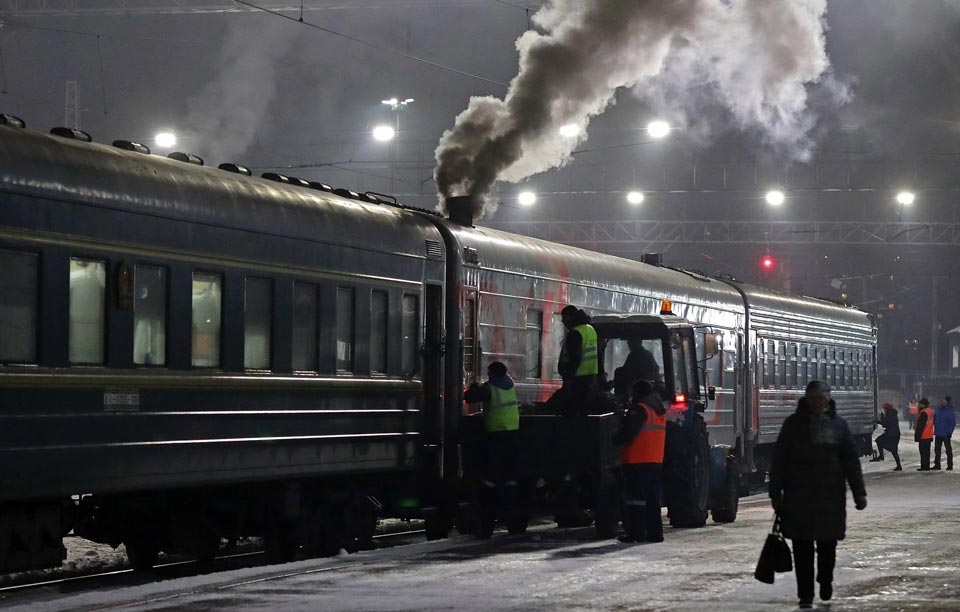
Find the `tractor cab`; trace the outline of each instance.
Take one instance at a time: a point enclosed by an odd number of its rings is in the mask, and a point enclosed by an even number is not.
[[[668,407],[668,420],[682,424],[704,409],[708,393],[701,393],[698,371],[698,359],[694,331],[690,323],[666,310],[662,315],[597,315],[590,322],[597,332],[600,361],[600,380],[603,391],[618,404],[629,402],[632,385],[639,379],[652,381]]]

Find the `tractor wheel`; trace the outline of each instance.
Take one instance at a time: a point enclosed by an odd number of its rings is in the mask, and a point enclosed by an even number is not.
[[[674,464],[673,469],[664,477],[676,479],[669,487],[672,494],[667,498],[671,526],[676,527],[696,528],[705,526],[707,520],[709,500],[709,445],[706,431],[702,420],[698,420],[693,426],[699,428],[691,436],[691,447],[688,452]]]
[[[740,487],[740,479],[735,460],[728,459],[725,472],[725,486],[722,494],[715,501],[712,511],[712,517],[715,522],[720,523],[730,523],[735,522],[738,510]]]

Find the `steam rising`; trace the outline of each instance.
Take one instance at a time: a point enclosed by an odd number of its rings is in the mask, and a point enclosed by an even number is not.
[[[808,131],[814,122],[807,109],[807,85],[823,79],[829,68],[824,35],[825,0],[552,0],[533,17],[544,33],[528,30],[516,42],[520,57],[519,70],[503,100],[489,96],[471,98],[468,108],[457,117],[454,127],[444,133],[437,149],[436,183],[441,196],[486,194],[496,180],[514,182],[566,163],[585,132],[590,120],[612,104],[618,87],[635,87],[640,94],[657,94],[643,91],[681,82],[704,84],[716,99],[726,107],[741,129],[762,128],[770,141],[803,158],[809,151]],[[559,128],[569,124],[580,126],[580,138],[561,138]],[[482,196],[474,217],[482,216]]]
[[[196,132],[205,157],[218,162],[238,160],[252,143],[266,116],[277,89],[277,64],[290,47],[293,36],[289,22],[269,17],[238,20],[232,24],[220,52],[215,79],[207,83],[201,91],[188,102],[190,113],[188,123]]]

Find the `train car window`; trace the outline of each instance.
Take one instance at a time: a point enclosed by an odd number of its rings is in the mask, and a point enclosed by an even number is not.
[[[787,365],[788,357],[786,353],[786,343],[780,340],[777,344],[777,368],[778,388],[783,389],[788,388],[787,369]]]
[[[15,363],[37,363],[38,280],[38,258],[37,254],[6,251],[0,251],[0,362]]]
[[[293,293],[293,311],[292,366],[294,371],[307,372],[318,372],[318,303],[318,285],[310,283],[295,282]]]
[[[847,372],[845,354],[844,350],[840,350],[837,354],[837,358],[836,375],[838,388],[846,388],[848,381],[846,376]]]
[[[538,379],[542,378],[542,357],[543,313],[539,310],[526,310],[526,331],[525,358],[526,378],[531,379]]]
[[[270,279],[247,277],[245,287],[244,314],[244,369],[269,369],[271,365],[272,300],[273,284]]]
[[[476,340],[474,331],[476,327],[475,323],[476,319],[476,301],[473,297],[464,298],[463,305],[462,320],[463,368],[465,376],[465,380],[473,382],[475,373]]]
[[[355,317],[355,297],[353,288],[338,287],[336,305],[336,344],[337,348],[336,367],[339,372],[354,372]]]
[[[138,365],[166,365],[167,290],[167,268],[152,266],[136,265],[134,276],[135,289],[134,306],[134,335],[133,362]]]
[[[732,389],[736,387],[736,374],[737,352],[729,350],[725,350],[722,354],[724,358],[722,383],[725,388],[730,388]]]
[[[194,272],[192,282],[192,349],[191,364],[196,367],[218,367],[220,363],[222,292],[222,277],[217,274]]]
[[[826,350],[826,355],[825,359],[826,363],[826,372],[824,380],[831,386],[836,386],[836,350],[831,348]]]
[[[803,345],[798,347],[797,366],[797,387],[803,389],[808,381],[807,372],[808,346]]]
[[[404,294],[402,302],[401,332],[402,336],[401,348],[402,356],[402,372],[409,377],[418,374],[419,358],[419,343],[418,332],[420,322],[418,296],[409,294]]]
[[[701,359],[704,369],[704,384],[716,387],[721,387],[722,351],[705,358],[706,353],[705,348],[705,332],[696,333],[695,338],[697,349],[697,354]]]
[[[818,347],[817,350],[818,359],[817,370],[817,380],[824,382],[827,382],[827,356],[826,349],[822,347]]]
[[[854,388],[854,381],[853,372],[854,368],[853,363],[853,355],[852,351],[846,351],[845,376],[845,385],[849,388]]]
[[[69,361],[74,364],[102,364],[104,360],[105,328],[105,300],[106,266],[104,262],[72,258],[70,262],[69,345]]]
[[[558,367],[559,356],[565,334],[560,313],[553,313],[550,318],[549,323],[549,329],[545,330],[546,338],[544,345],[543,359],[545,360],[548,366],[551,380],[559,380],[560,378]]]
[[[388,297],[385,291],[374,290],[371,295],[371,317],[370,340],[370,368],[372,373],[385,374],[387,365],[387,337],[388,333],[387,322]]]

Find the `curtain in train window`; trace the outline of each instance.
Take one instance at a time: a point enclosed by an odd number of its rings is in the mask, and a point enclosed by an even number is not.
[[[370,340],[370,372],[382,374],[386,372],[387,362],[387,340],[388,330],[387,325],[388,297],[386,291],[373,291],[371,295],[371,317]]]
[[[35,363],[37,359],[38,281],[38,258],[36,254],[0,251],[0,362]]]
[[[542,322],[543,313],[539,310],[526,310],[526,331],[525,358],[526,378],[531,379],[540,379],[542,376]]]
[[[354,366],[355,320],[355,304],[354,289],[341,287],[337,291],[336,318],[336,344],[337,348],[336,363],[336,369],[341,372],[353,372]]]
[[[809,381],[808,374],[808,345],[799,346],[799,350],[797,362],[797,369],[798,387],[803,389]]]
[[[70,264],[69,347],[69,361],[75,364],[101,364],[104,360],[105,320],[105,299],[106,265],[102,262],[72,258]]]
[[[778,388],[783,389],[787,388],[787,366],[786,343],[783,341],[777,341],[777,370]]]
[[[313,372],[318,371],[318,288],[316,284],[299,282],[295,282],[293,296],[293,312],[292,365],[294,371]]]
[[[774,388],[776,383],[775,378],[775,365],[776,361],[775,344],[773,340],[769,340],[765,342],[765,365],[763,386],[767,388]]]
[[[271,365],[271,351],[272,281],[268,279],[247,277],[246,281],[244,311],[244,369],[269,369]]]
[[[826,374],[824,380],[827,383],[832,386],[836,386],[836,350],[832,348],[826,350]]]
[[[165,365],[167,313],[167,270],[161,267],[137,265],[135,269],[134,280],[135,285],[134,308],[134,339],[133,362],[138,365]]]
[[[412,376],[417,374],[419,367],[419,340],[418,336],[419,324],[419,305],[417,295],[403,295],[402,308],[401,327],[402,341],[401,345],[402,359],[402,371],[404,375]]]
[[[854,373],[853,356],[853,351],[846,351],[845,355],[846,359],[845,364],[845,386],[851,389],[855,388],[853,371]]]
[[[792,342],[787,344],[786,369],[787,388],[796,388],[798,385],[797,371],[798,372],[798,345]]]
[[[217,367],[220,363],[220,339],[222,296],[222,280],[220,275],[205,273],[194,273],[192,283],[192,351],[191,364],[196,367]]]

